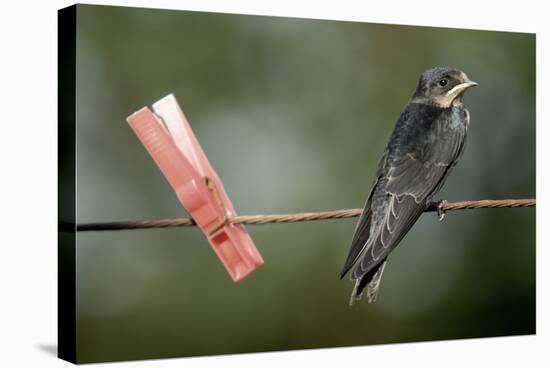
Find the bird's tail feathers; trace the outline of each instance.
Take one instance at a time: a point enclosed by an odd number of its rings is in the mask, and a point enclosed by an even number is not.
[[[377,296],[380,285],[381,280],[386,264],[386,260],[383,260],[371,270],[356,280],[356,283],[352,292],[349,304],[350,306],[353,305],[356,300],[360,300],[366,287],[368,303],[372,303],[376,301]]]

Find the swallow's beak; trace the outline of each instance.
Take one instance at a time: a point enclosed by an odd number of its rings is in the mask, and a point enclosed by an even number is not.
[[[464,89],[465,89],[476,86],[479,84],[477,82],[468,80],[468,81],[462,84],[463,86],[464,84]]]
[[[465,82],[457,85],[447,92],[447,95],[452,96],[457,96],[467,89],[471,87],[476,86],[479,84],[473,81],[468,80]]]

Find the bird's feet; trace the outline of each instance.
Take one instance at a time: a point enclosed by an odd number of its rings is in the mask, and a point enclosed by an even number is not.
[[[445,215],[445,207],[448,202],[445,200],[440,200],[440,201],[436,203],[437,213],[439,220],[440,221],[442,221],[444,219]]]

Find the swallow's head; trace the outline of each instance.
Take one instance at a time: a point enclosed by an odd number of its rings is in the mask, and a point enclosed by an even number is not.
[[[455,104],[460,103],[465,91],[469,88],[477,85],[477,83],[470,80],[464,72],[460,70],[446,67],[437,67],[425,71],[420,77],[417,88],[413,96],[412,102],[425,103],[435,105],[444,108],[448,108]]]

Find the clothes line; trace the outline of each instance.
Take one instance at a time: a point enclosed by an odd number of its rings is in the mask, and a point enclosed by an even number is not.
[[[288,214],[254,215],[248,216],[236,216],[228,219],[229,222],[237,224],[256,225],[278,223],[289,223],[335,219],[351,218],[360,216],[363,208],[357,208],[353,209],[347,209],[317,212],[311,212]],[[192,218],[176,218],[174,219],[160,219],[129,221],[99,222],[79,224],[75,227],[78,232],[86,231],[104,231],[167,228],[197,226]],[[449,202],[443,204],[441,208],[444,212],[459,210],[490,208],[515,208],[536,207],[536,199],[506,199],[504,200],[483,200],[471,201]],[[435,202],[426,207],[426,212],[432,212],[437,211],[439,202]]]

